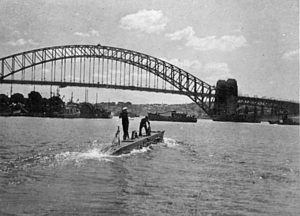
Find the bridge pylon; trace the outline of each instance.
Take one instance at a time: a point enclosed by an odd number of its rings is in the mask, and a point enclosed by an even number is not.
[[[216,86],[215,101],[214,110],[214,114],[217,115],[227,115],[236,114],[236,111],[238,107],[238,90],[237,81],[234,79],[228,79],[227,81],[223,80],[218,80]]]

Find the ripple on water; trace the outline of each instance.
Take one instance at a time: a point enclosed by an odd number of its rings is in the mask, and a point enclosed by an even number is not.
[[[120,122],[115,119],[107,121],[86,119],[77,121],[67,120],[28,118],[2,119],[9,126],[0,131],[0,138],[7,141],[0,144],[0,191],[1,197],[0,208],[4,215],[66,215],[70,214],[111,215],[299,215],[299,203],[298,181],[299,173],[299,131],[290,127],[272,127],[268,125],[236,124],[218,123],[210,121],[200,121],[195,124],[178,124],[158,122],[153,123],[158,130],[166,130],[164,142],[147,149],[142,149],[123,156],[108,156],[101,151],[111,142],[112,138],[107,131],[113,131]],[[132,128],[139,126],[139,121],[134,120],[129,123]]]

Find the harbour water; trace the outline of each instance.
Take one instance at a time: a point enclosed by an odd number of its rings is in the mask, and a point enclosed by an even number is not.
[[[111,143],[114,134],[120,123],[119,118],[107,119],[59,119],[16,117],[0,117],[0,215],[31,215],[142,215],[272,215],[300,215],[299,162],[299,127],[279,125],[220,122],[214,122],[210,120],[200,120],[196,123],[151,122],[152,130],[165,130],[164,142],[123,156],[109,156],[101,153],[101,149]],[[140,119],[136,118],[130,121],[130,130],[137,130]]]

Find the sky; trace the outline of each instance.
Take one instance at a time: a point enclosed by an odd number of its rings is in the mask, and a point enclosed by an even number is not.
[[[299,101],[299,0],[155,0],[24,0],[0,0],[0,58],[24,51],[53,46],[83,44],[102,45],[122,48],[136,51],[162,59],[183,69],[211,85],[215,85],[219,79],[233,78],[237,80],[240,95],[264,97]],[[103,101],[117,102],[122,101],[130,101],[134,103],[188,103],[193,102],[186,96],[181,96],[166,94],[123,90],[101,89],[88,89],[88,102]],[[60,89],[60,94],[70,99],[72,91],[75,99],[85,101],[85,88],[68,88]],[[26,96],[34,88],[30,86],[19,86],[13,85],[13,93],[20,92]],[[49,87],[36,87],[35,90],[41,92],[43,97],[50,97]],[[9,94],[10,90],[10,85],[0,84],[0,93]]]

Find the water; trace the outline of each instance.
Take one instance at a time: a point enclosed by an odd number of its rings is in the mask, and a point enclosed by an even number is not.
[[[266,123],[258,124],[214,122],[207,120],[200,120],[196,123],[151,122],[152,130],[166,130],[164,142],[151,148],[147,148],[122,156],[107,156],[100,151],[110,143],[120,122],[117,118],[109,119],[55,119],[19,117],[13,118],[0,117],[0,215],[102,215],[274,215],[300,215],[299,168],[299,126],[270,125]],[[137,129],[140,119],[130,120],[130,129]]]

